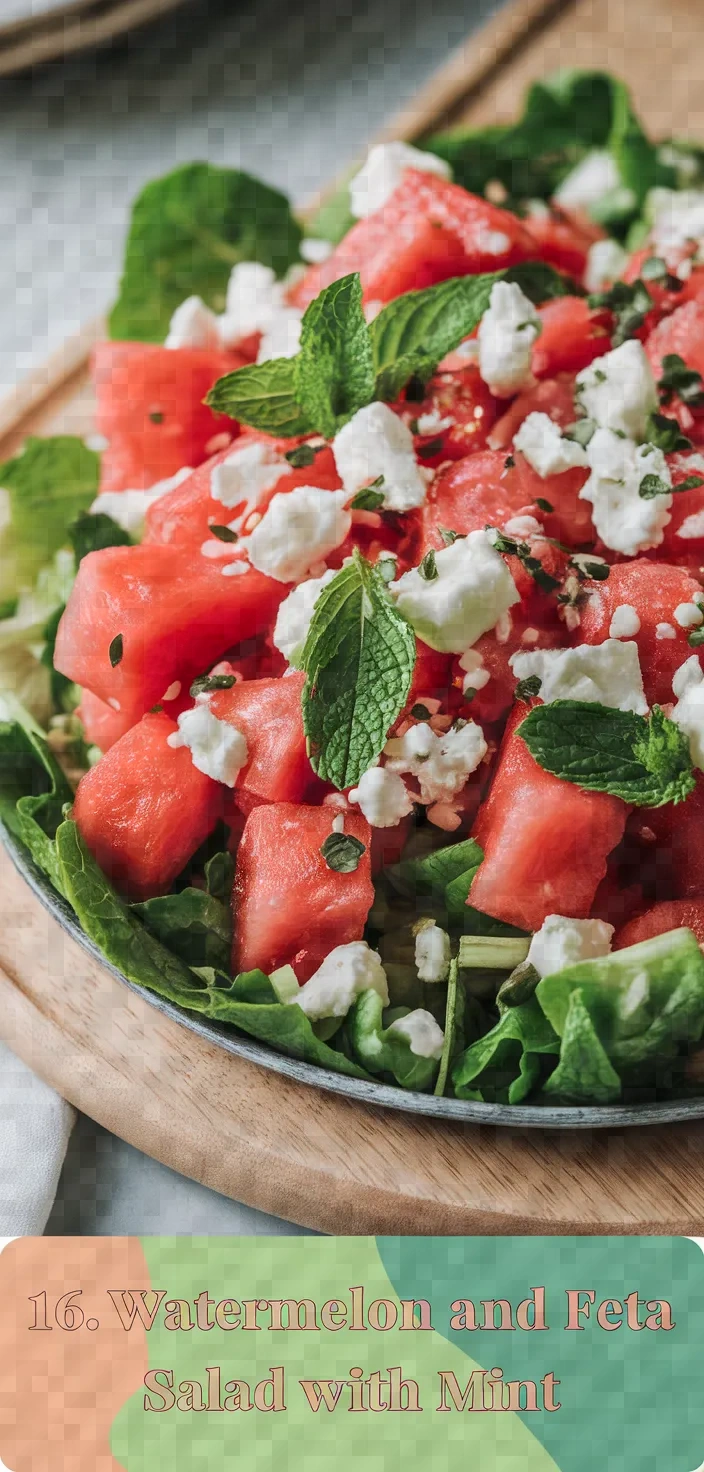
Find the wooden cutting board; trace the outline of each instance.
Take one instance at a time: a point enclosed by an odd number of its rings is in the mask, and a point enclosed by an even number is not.
[[[9,75],[54,60],[59,60],[80,51],[105,45],[148,22],[158,20],[181,4],[185,0],[63,0],[46,1],[41,7],[33,7],[30,0],[25,6],[13,5],[9,20],[4,16],[0,0],[0,76]]]
[[[376,1109],[304,1086],[227,1054],[157,1011],[86,955],[43,909],[0,848],[0,1034],[31,1067],[88,1115],[147,1153],[218,1191],[301,1224],[336,1233],[654,1233],[704,1235],[704,1122],[594,1133],[528,1131],[450,1124]],[[447,122],[505,120],[516,114],[526,82],[558,66],[605,66],[626,78],[651,129],[704,139],[704,25],[698,0],[518,0],[462,49],[383,136],[412,138]],[[91,432],[91,401],[86,372],[87,354],[101,327],[95,323],[0,406],[0,457],[5,458],[28,432]]]

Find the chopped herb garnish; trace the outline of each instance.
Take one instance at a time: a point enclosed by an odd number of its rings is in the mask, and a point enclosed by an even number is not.
[[[579,579],[590,578],[596,581],[605,581],[608,577],[611,570],[609,565],[601,561],[591,561],[582,553],[570,560],[570,565],[575,571]]]
[[[208,529],[214,537],[225,543],[234,543],[238,541],[238,533],[228,526],[224,525],[211,524]]]
[[[509,469],[515,467],[515,459],[512,455],[508,455],[504,463],[504,469]]]
[[[339,873],[351,873],[356,871],[365,851],[365,845],[358,839],[352,835],[340,834],[332,832],[325,840],[320,849],[320,853],[329,869]]]
[[[658,383],[662,403],[668,405],[675,394],[686,404],[691,407],[699,407],[704,404],[704,388],[701,375],[698,371],[688,368],[683,359],[677,354],[666,354],[662,362],[662,375]]]
[[[148,416],[150,421],[155,424],[161,424],[164,420],[164,415],[162,411],[158,410],[154,410],[149,412]]]
[[[472,687],[467,687],[463,692],[463,696],[466,702],[471,702],[475,698],[478,692],[476,688]]]
[[[315,457],[319,449],[323,448],[323,445],[313,446],[307,443],[304,443],[285,453],[285,458],[294,469],[299,469],[308,467],[314,463]]]
[[[659,495],[667,495],[671,494],[671,486],[659,476],[650,472],[642,478],[639,487],[639,494],[641,498],[649,500],[653,499]]]
[[[196,678],[190,686],[190,696],[195,699],[200,693],[208,693],[219,690],[230,689],[236,682],[236,675],[219,674],[208,676],[204,675]]]
[[[697,648],[704,645],[704,626],[699,628],[692,630],[688,636],[688,640],[687,641],[690,647]]]
[[[538,696],[542,685],[542,680],[536,675],[532,675],[518,682],[515,691],[515,697],[520,700],[527,701]]]
[[[384,504],[385,496],[383,491],[375,490],[371,485],[364,487],[355,494],[350,504],[351,510],[378,511]]]
[[[656,281],[668,290],[677,292],[682,290],[684,283],[676,276],[669,272],[666,262],[661,257],[653,256],[644,261],[641,267],[641,278],[645,281]]]
[[[492,539],[493,545],[498,552],[510,556],[516,556],[540,589],[548,594],[559,587],[559,579],[555,578],[544,569],[541,561],[532,555],[530,547],[527,543],[519,541],[506,535],[494,527],[488,526],[485,529]]]
[[[541,497],[537,497],[535,503],[536,506],[545,513],[550,514],[554,512],[554,506],[546,499]]]
[[[421,577],[428,581],[437,580],[438,574],[435,551],[431,549],[425,555],[420,564],[419,571]]]
[[[653,300],[644,282],[639,279],[632,283],[616,281],[609,290],[590,295],[588,299],[589,306],[593,308],[605,308],[613,313],[616,324],[612,339],[613,346],[618,347],[640,329],[653,305]],[[597,383],[606,382],[606,376],[601,369],[594,369],[594,378]]]
[[[698,488],[704,485],[704,478],[700,475],[695,474],[688,476],[677,484],[672,486],[672,491],[677,492],[686,491]]]
[[[645,439],[666,454],[681,450],[687,450],[692,448],[692,443],[681,431],[677,421],[657,412],[652,412],[648,417],[646,428]]]
[[[590,418],[586,417],[578,420],[566,428],[563,432],[562,437],[570,441],[575,442],[585,448],[588,446],[596,430],[596,422]]]
[[[109,657],[111,666],[114,668],[120,663],[123,657],[123,634],[117,634],[112,640],[109,646]]]
[[[421,703],[417,703],[412,708],[410,713],[413,718],[422,721],[426,721],[431,719],[430,713],[426,706]]]
[[[438,526],[437,530],[445,546],[453,545],[459,539],[463,539],[465,534],[458,533],[454,530]]]
[[[425,444],[420,446],[417,453],[424,458],[428,458],[440,453],[442,451],[444,442],[442,437],[438,437]]]

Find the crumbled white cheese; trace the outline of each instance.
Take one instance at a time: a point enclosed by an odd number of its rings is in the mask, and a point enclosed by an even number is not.
[[[278,492],[274,495],[264,515],[248,539],[247,549],[250,562],[257,570],[285,583],[300,581],[314,564],[324,561],[325,557],[345,540],[351,525],[351,514],[345,507],[346,491],[331,491],[309,486],[299,486],[287,493]]]
[[[704,241],[704,190],[673,190],[662,187],[649,191],[646,202],[645,214],[651,225],[651,240],[657,250],[668,254],[696,243],[699,247]]]
[[[579,962],[598,958],[607,955],[610,951],[615,927],[601,920],[579,920],[553,914],[547,916],[540,930],[532,936],[527,958],[541,977],[555,974]]]
[[[704,510],[692,514],[683,521],[677,530],[676,535],[685,540],[695,540],[704,538]]]
[[[544,534],[544,529],[542,525],[536,518],[529,514],[523,514],[510,518],[504,525],[503,530],[508,536],[523,541],[529,541]]]
[[[620,278],[628,262],[628,254],[618,242],[610,238],[595,241],[589,249],[584,278],[584,284],[588,292],[598,292]]]
[[[432,984],[444,982],[448,974],[451,958],[452,949],[449,935],[434,922],[422,926],[415,937],[415,962],[419,980]]]
[[[622,185],[616,162],[612,154],[605,150],[592,150],[575,166],[558,187],[553,196],[555,203],[567,209],[580,208],[588,209],[590,205],[598,204],[606,194]]]
[[[417,1009],[392,1022],[388,1030],[407,1039],[412,1053],[417,1057],[439,1060],[442,1056],[444,1045],[444,1033],[431,1013],[424,1009]]]
[[[496,397],[507,397],[534,384],[531,368],[532,349],[540,330],[540,319],[534,305],[515,283],[499,281],[492,288],[489,307],[482,316],[478,331],[479,355],[479,373]]]
[[[219,320],[220,337],[225,345],[232,345],[239,339],[260,332],[266,332],[283,306],[283,283],[278,281],[272,268],[257,262],[241,262],[233,268],[228,282],[225,313]]]
[[[673,691],[677,699],[677,703],[672,710],[671,717],[689,738],[691,759],[698,768],[704,770],[704,675],[697,654],[689,657],[673,676]]]
[[[348,796],[350,802],[358,805],[363,815],[373,828],[386,828],[395,826],[412,811],[413,804],[402,778],[395,772],[385,767],[376,766],[369,769],[361,776],[357,786],[349,791]]]
[[[323,589],[336,575],[335,570],[327,570],[321,577],[304,580],[284,599],[279,609],[273,635],[273,643],[293,667],[297,666],[308,632],[317,600]]]
[[[704,615],[700,606],[696,602],[680,603],[674,610],[674,618],[677,624],[683,628],[694,628],[699,626],[704,620]]]
[[[379,954],[361,940],[335,947],[311,978],[289,1000],[289,1004],[298,1004],[311,1020],[332,1017],[345,1017],[359,994],[372,989],[377,992],[385,1006],[389,1003],[387,979]]]
[[[190,750],[193,765],[204,774],[229,787],[234,787],[240,770],[248,763],[248,751],[245,736],[228,722],[218,719],[204,702],[180,714],[178,718],[178,730],[167,737],[167,744],[173,748],[186,747]]]
[[[290,358],[295,356],[299,351],[303,313],[293,306],[287,306],[280,309],[262,335],[258,351],[257,362],[262,363],[274,358]]]
[[[615,607],[611,620],[609,630],[609,637],[613,639],[632,639],[639,633],[641,626],[641,621],[634,607],[628,603]]]
[[[395,141],[371,147],[363,166],[350,182],[350,211],[355,218],[362,218],[379,209],[383,206],[402,181],[405,170],[409,168],[431,173],[445,179],[452,179],[452,170],[447,162],[428,152],[419,150],[403,142]]]
[[[288,468],[287,463],[278,456],[273,446],[262,440],[237,448],[214,468],[211,474],[210,487],[211,497],[230,509],[245,503],[237,524],[241,524],[258,504],[261,497],[274,487]]]
[[[193,472],[192,467],[185,466],[172,476],[157,483],[146,489],[129,489],[119,492],[101,492],[89,509],[91,514],[106,514],[133,537],[140,538],[143,532],[145,516],[150,506],[189,477]]]
[[[436,578],[425,578],[419,568],[411,569],[390,585],[399,608],[423,641],[439,652],[462,653],[485,633],[494,627],[508,609],[521,600],[508,567],[485,531],[475,531],[435,553]]]
[[[672,639],[676,638],[676,631],[672,624],[665,622],[661,622],[656,625],[656,639],[660,641]]]
[[[245,575],[249,569],[249,563],[241,559],[222,567],[220,575],[228,577]]]
[[[428,412],[417,417],[417,433],[422,436],[439,434],[454,424],[454,418],[450,415],[443,416],[438,409]]]
[[[325,239],[314,237],[305,237],[300,244],[300,255],[307,264],[321,264],[329,258],[334,249],[333,243]]]
[[[546,413],[532,412],[525,419],[514,437],[514,448],[522,453],[533,469],[543,478],[559,474],[570,469],[586,467],[587,457],[584,448],[576,442],[563,437],[560,428]]]
[[[487,752],[487,745],[480,726],[471,721],[462,725],[458,724],[445,733],[437,734],[426,722],[411,726],[402,737],[390,738],[385,747],[388,769],[401,774],[410,773],[419,783],[421,800],[426,803],[450,802],[464,786],[469,776],[480,764]]]
[[[540,697],[546,704],[559,699],[594,702],[618,709],[646,715],[648,709],[644,693],[637,644],[616,639],[609,639],[598,645],[583,644],[569,649],[521,651],[511,656],[509,662],[518,681],[535,675],[541,679]]]
[[[343,427],[334,438],[332,447],[337,469],[348,497],[369,483],[383,477],[378,489],[383,494],[385,508],[402,513],[422,505],[426,498],[427,484],[417,463],[410,429],[384,402],[376,401],[359,410]]]
[[[205,304],[199,296],[193,295],[183,301],[172,315],[165,346],[170,349],[188,348],[205,349],[217,349],[221,346],[218,318]]]
[[[470,648],[463,653],[459,660],[459,667],[466,672],[463,681],[463,694],[470,688],[478,691],[486,687],[491,677],[490,672],[484,667],[482,656],[475,650]]]
[[[592,518],[595,529],[606,546],[630,557],[661,544],[665,529],[671,519],[672,494],[664,493],[647,498],[640,495],[639,489],[645,475],[655,475],[669,488],[672,484],[670,471],[663,452],[650,444],[637,445],[609,429],[596,429],[586,450],[591,473],[578,495],[592,505]]]
[[[502,231],[494,230],[483,225],[479,225],[476,237],[476,247],[483,254],[491,256],[499,256],[504,255],[511,250],[512,243],[510,237]]]
[[[645,437],[648,414],[658,409],[658,397],[655,381],[642,343],[636,339],[631,339],[596,360],[576,375],[576,397],[583,406],[586,414],[600,426],[639,440]]]

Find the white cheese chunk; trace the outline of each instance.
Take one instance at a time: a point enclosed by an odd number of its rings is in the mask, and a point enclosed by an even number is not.
[[[428,152],[419,150],[403,142],[396,141],[371,147],[363,166],[350,182],[350,209],[355,218],[361,218],[381,208],[402,181],[405,170],[409,168],[431,173],[445,179],[451,179],[453,173],[448,163]]]
[[[336,947],[325,959],[319,968],[289,1001],[300,1006],[311,1020],[332,1017],[345,1017],[357,996],[364,991],[373,989],[377,992],[385,1006],[389,1003],[387,979],[379,954],[361,940]]]
[[[589,249],[584,278],[584,284],[587,291],[597,293],[621,277],[629,258],[627,253],[617,241],[608,238],[595,241]]]
[[[281,307],[263,333],[258,351],[257,362],[262,363],[274,358],[290,358],[295,356],[299,351],[302,323],[302,312],[291,306]]]
[[[423,641],[439,652],[462,653],[495,625],[521,599],[509,570],[485,531],[476,531],[435,553],[436,578],[425,578],[419,568],[411,569],[390,585],[399,608]]]
[[[332,447],[337,469],[348,497],[381,476],[383,480],[377,489],[384,494],[384,508],[402,513],[422,505],[427,495],[427,483],[416,460],[412,433],[406,424],[384,403],[377,401],[359,410],[336,435]]]
[[[686,517],[680,525],[676,532],[677,537],[687,540],[693,540],[704,539],[704,509]]]
[[[417,1009],[392,1022],[388,1030],[407,1039],[412,1053],[417,1057],[439,1060],[442,1056],[444,1045],[444,1033],[431,1013],[424,1009]]]
[[[632,605],[625,604],[615,607],[611,620],[609,630],[609,637],[613,639],[632,639],[639,633],[641,626],[641,620]]]
[[[422,436],[441,434],[446,429],[451,427],[455,421],[452,415],[443,415],[436,409],[417,417],[417,433]]]
[[[673,679],[673,692],[678,699],[671,713],[671,718],[689,738],[691,759],[694,765],[704,771],[704,674],[697,654],[690,656],[677,670]]]
[[[129,489],[119,492],[101,492],[89,509],[91,514],[106,514],[134,538],[139,539],[143,533],[146,513],[153,504],[188,478],[193,472],[192,467],[185,466],[172,476],[156,483],[147,489]]]
[[[696,602],[680,603],[674,610],[674,618],[676,623],[683,628],[695,628],[702,624],[704,620],[704,615],[700,606]]]
[[[531,368],[532,349],[540,330],[540,319],[535,307],[517,284],[499,281],[492,288],[489,307],[482,317],[478,331],[479,355],[479,373],[496,397],[507,397],[534,384]]]
[[[258,570],[284,583],[300,581],[313,565],[321,561],[345,540],[351,525],[351,515],[345,507],[346,491],[331,491],[309,486],[298,486],[288,493],[276,492],[260,521],[248,539],[247,549],[250,562]]]
[[[570,649],[521,651],[511,656],[509,662],[518,681],[536,675],[541,681],[540,697],[545,704],[562,699],[600,703],[613,708],[646,715],[648,708],[644,693],[637,644],[616,639],[609,639],[598,645],[583,644]]]
[[[463,693],[470,689],[478,691],[484,688],[488,684],[491,677],[490,671],[484,667],[482,656],[475,650],[470,648],[463,653],[459,660],[459,666],[465,673],[463,684]]]
[[[537,537],[544,535],[544,527],[536,518],[529,514],[521,514],[510,518],[504,525],[503,530],[509,537],[528,542]]]
[[[402,737],[392,737],[386,744],[387,769],[400,774],[409,773],[417,779],[422,801],[426,803],[444,803],[451,802],[486,755],[487,745],[480,726],[471,721],[458,725],[439,735],[426,723],[411,726]]]
[[[631,339],[596,360],[576,375],[577,397],[584,408],[586,415],[600,426],[639,440],[645,437],[647,416],[658,408],[658,399],[655,381],[642,343],[636,339]]]
[[[419,979],[424,982],[433,984],[443,982],[447,977],[450,965],[452,949],[449,935],[433,921],[419,930],[415,939],[415,963]]]
[[[212,498],[219,501],[229,509],[245,504],[240,517],[240,524],[257,506],[261,497],[274,487],[289,467],[285,461],[279,457],[273,447],[265,442],[256,442],[237,448],[214,468],[211,474],[210,489]]]
[[[523,454],[533,469],[543,478],[563,473],[569,469],[586,467],[588,462],[584,448],[576,442],[563,438],[560,428],[546,413],[532,412],[525,419],[514,437],[514,448]]]
[[[316,237],[305,237],[300,244],[300,256],[307,264],[321,264],[329,258],[334,249],[333,243],[325,239]]]
[[[193,295],[183,301],[173,314],[170,322],[169,331],[165,341],[165,346],[170,349],[186,348],[207,349],[219,349],[221,342],[217,316],[205,304],[199,296]]]
[[[266,332],[283,306],[284,285],[277,278],[273,269],[258,262],[241,262],[233,268],[228,282],[225,313],[219,320],[219,330],[223,345],[232,345],[239,339],[260,332]]]
[[[193,764],[199,771],[231,788],[235,786],[239,772],[248,762],[247,742],[244,735],[234,726],[217,718],[204,702],[178,715],[178,732],[173,732],[167,739],[167,743],[173,748],[188,747]]]
[[[297,667],[304,646],[317,600],[323,589],[336,575],[335,570],[328,570],[319,578],[307,579],[294,588],[280,606],[273,634],[273,643],[285,657],[290,665]]]
[[[535,967],[541,977],[554,974],[582,961],[594,959],[607,955],[610,951],[615,927],[601,920],[579,920],[553,914],[547,916],[540,930],[533,935],[526,960]]]
[[[363,815],[373,828],[386,828],[395,826],[412,811],[413,804],[402,778],[396,773],[385,767],[376,766],[369,769],[362,775],[357,786],[349,791],[348,796],[350,802],[358,805]]]
[[[656,625],[656,639],[659,641],[672,639],[676,638],[676,631],[673,625],[666,622],[661,622]]]
[[[631,557],[661,544],[665,528],[671,520],[672,495],[668,492],[647,498],[640,495],[640,486],[646,475],[654,475],[669,488],[672,484],[670,471],[662,451],[649,444],[637,445],[611,430],[602,428],[596,430],[586,450],[591,472],[578,496],[592,505],[592,518],[595,529],[606,546]]]
[[[553,196],[555,203],[565,208],[587,208],[600,202],[604,195],[621,186],[621,181],[616,162],[612,154],[605,150],[592,150],[578,163],[559,185]]]
[[[704,191],[694,189],[677,191],[662,187],[651,190],[647,196],[645,214],[651,225],[650,238],[656,249],[666,255],[691,246],[695,242],[699,248],[704,242]]]

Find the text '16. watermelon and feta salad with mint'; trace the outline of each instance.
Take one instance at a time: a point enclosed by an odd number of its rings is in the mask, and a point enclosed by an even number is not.
[[[243,173],[197,163],[147,185],[135,204],[118,302],[93,361],[99,439],[36,438],[2,467],[0,796],[4,823],[73,909],[85,932],[123,974],[182,1007],[324,1069],[427,1093],[493,1103],[613,1104],[701,1093],[698,1050],[704,1025],[704,150],[678,141],[650,142],[622,85],[603,74],[567,72],[531,88],[518,123],[377,147],[305,237],[284,196]]]

